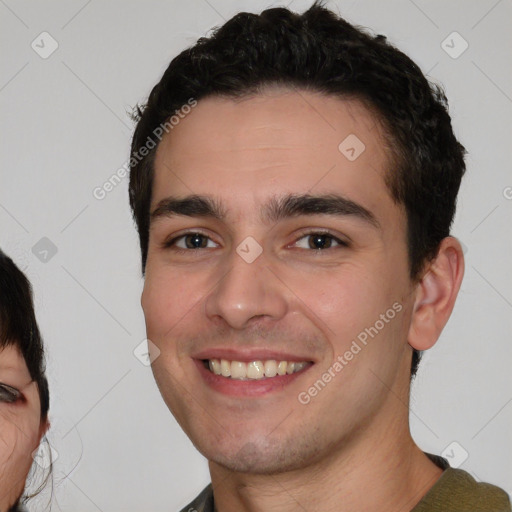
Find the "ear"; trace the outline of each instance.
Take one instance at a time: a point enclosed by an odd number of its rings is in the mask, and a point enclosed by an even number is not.
[[[411,323],[409,331],[408,342],[410,346],[420,351],[429,349],[435,344],[450,316],[454,306],[460,287],[464,273],[464,258],[462,248],[458,240],[453,237],[446,237],[442,241],[435,259],[428,264],[422,278],[416,286],[416,294]]]

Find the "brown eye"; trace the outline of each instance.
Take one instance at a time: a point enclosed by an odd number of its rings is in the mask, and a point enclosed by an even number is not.
[[[207,246],[207,237],[200,233],[196,233],[194,234],[190,234],[183,237],[185,244],[186,248],[190,249],[194,249],[203,248]]]
[[[0,383],[0,402],[9,403],[15,403],[21,396],[21,392],[15,388],[6,384]]]
[[[306,249],[313,249],[317,251],[324,251],[328,249],[333,249],[341,247],[346,247],[349,245],[342,240],[327,232],[323,232],[314,232],[304,233],[296,244],[299,247]]]
[[[188,232],[170,240],[164,244],[164,248],[173,248],[177,251],[186,251],[191,249],[193,250],[209,248],[208,245],[210,243],[215,244],[207,235],[199,232]]]

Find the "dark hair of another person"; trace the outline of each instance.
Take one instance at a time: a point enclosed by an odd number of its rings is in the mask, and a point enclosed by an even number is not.
[[[37,384],[41,406],[41,421],[47,420],[49,407],[49,393],[48,384],[45,374],[44,350],[41,336],[36,320],[33,303],[32,288],[28,280],[11,259],[0,250],[0,349],[9,346],[15,346],[20,352],[24,359],[31,377]]]
[[[390,159],[385,181],[395,203],[403,207],[407,217],[407,236],[410,278],[415,281],[419,279],[426,264],[434,258],[443,238],[449,236],[456,206],[456,198],[465,168],[465,149],[457,140],[452,129],[447,100],[441,87],[429,82],[415,63],[380,35],[373,36],[365,30],[352,25],[316,1],[307,11],[299,15],[285,8],[270,8],[260,14],[240,13],[173,59],[157,85],[153,88],[145,105],[137,107],[134,118],[137,122],[131,147],[129,197],[140,240],[143,273],[146,265],[149,238],[150,208],[154,170],[153,166],[157,145],[142,159],[137,152],[153,137],[153,131],[163,124],[191,99],[198,100],[210,96],[239,98],[257,94],[269,86],[280,86],[294,90],[306,90],[346,99],[359,99],[376,117],[383,126]],[[414,349],[411,368],[411,377],[415,375],[421,354]]]
[[[45,374],[45,363],[43,341],[37,323],[34,309],[32,288],[30,283],[24,274],[8,256],[0,250],[0,349],[10,346],[16,347],[20,352],[26,364],[32,380],[36,382],[39,394],[41,411],[40,418],[42,422],[47,420],[49,408],[49,391],[48,384]],[[23,502],[36,496],[43,488],[51,476],[51,458],[49,471],[39,487],[34,493],[23,497]],[[19,512],[21,498],[10,508],[8,512]]]

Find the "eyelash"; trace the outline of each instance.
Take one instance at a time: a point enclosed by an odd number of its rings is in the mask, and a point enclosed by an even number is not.
[[[22,396],[20,391],[13,387],[6,384],[0,383],[0,403],[15,403],[20,400]]]
[[[171,249],[179,253],[195,251],[202,249],[208,249],[206,248],[190,248],[184,249],[175,247],[176,242],[181,239],[191,235],[199,235],[208,239],[211,240],[209,236],[199,231],[189,231],[171,239],[163,243],[163,249]],[[328,237],[340,245],[338,247],[323,249],[303,249],[315,252],[324,252],[330,249],[343,248],[349,247],[348,243],[338,238],[328,231],[318,230],[303,232],[297,240],[297,241],[309,236],[318,235]]]

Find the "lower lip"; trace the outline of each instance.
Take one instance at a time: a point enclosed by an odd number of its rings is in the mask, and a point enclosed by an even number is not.
[[[212,372],[205,368],[203,361],[195,359],[195,362],[201,376],[208,386],[217,391],[226,395],[239,397],[248,396],[259,396],[282,390],[306,372],[312,365],[310,364],[300,371],[295,373],[260,379],[241,380],[223,377]]]

